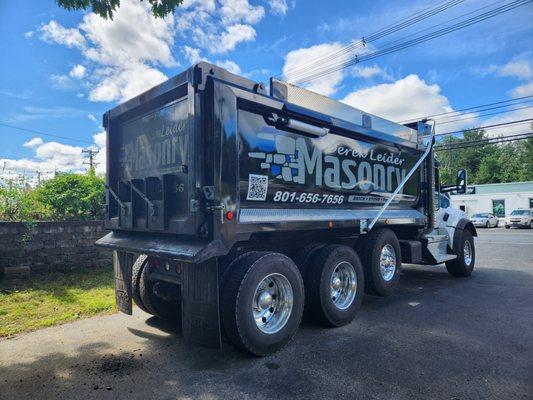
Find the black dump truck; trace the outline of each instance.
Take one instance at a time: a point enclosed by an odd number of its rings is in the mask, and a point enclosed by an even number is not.
[[[132,301],[143,310],[158,317],[180,320],[185,340],[217,348],[225,337],[241,350],[256,355],[267,355],[280,349],[292,339],[304,315],[325,326],[338,327],[353,321],[365,293],[388,297],[398,285],[402,263],[434,265],[444,263],[451,276],[469,277],[475,264],[474,227],[462,212],[452,208],[444,192],[466,190],[466,173],[459,171],[456,185],[443,187],[439,182],[438,163],[433,156],[434,126],[426,121],[403,126],[279,80],[271,78],[268,89],[262,83],[239,77],[209,63],[201,63],[107,112],[103,120],[107,135],[107,157],[106,228],[112,231],[96,243],[113,250],[117,304],[122,312],[132,314]]]

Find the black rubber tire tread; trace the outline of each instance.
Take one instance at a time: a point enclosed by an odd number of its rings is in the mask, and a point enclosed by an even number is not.
[[[352,248],[342,245],[328,245],[320,248],[315,254],[308,271],[305,282],[306,296],[305,317],[313,320],[322,325],[330,327],[339,327],[350,323],[355,317],[357,311],[360,307],[362,303],[364,291],[364,274],[362,264],[357,254]],[[350,262],[355,268],[358,282],[358,287],[355,298],[351,306],[345,310],[339,310],[331,301],[329,297],[331,270],[339,260],[345,260]],[[327,290],[327,295],[323,292]]]
[[[303,281],[298,269],[291,259],[284,255],[279,253],[269,252],[252,252],[242,257],[239,262],[232,266],[228,272],[226,281],[221,291],[221,299],[220,303],[222,326],[229,340],[240,350],[256,356],[265,356],[279,351],[289,343],[297,332],[303,314],[304,302],[304,288]],[[253,274],[256,268],[269,257],[280,257],[280,260],[285,260],[294,266],[294,274],[297,278],[297,283],[300,288],[300,299],[297,298],[298,294],[295,290],[299,288],[293,288],[293,293],[295,300],[293,307],[293,314],[283,329],[272,336],[279,336],[284,331],[288,331],[283,339],[272,343],[252,343],[251,339],[246,337],[245,327],[246,321],[242,321],[239,317],[239,301],[243,291],[249,289],[244,287],[250,274]],[[257,337],[266,336],[255,327]],[[295,325],[289,330],[289,324]],[[300,304],[299,311],[297,306],[298,300]]]
[[[458,251],[457,258],[446,262],[446,268],[450,275],[457,277],[466,277],[470,276],[474,268],[475,262],[475,250],[473,237],[470,231],[465,229],[461,234],[461,239]],[[469,266],[464,263],[464,257],[463,253],[464,249],[464,243],[466,240],[470,241],[471,248],[472,254],[472,262]]]
[[[173,320],[178,319],[178,313],[182,313],[178,304],[171,304],[160,298],[153,292],[153,282],[151,282],[148,276],[150,265],[150,260],[148,259],[141,273],[139,289],[141,300],[148,313],[153,315],[162,319]]]
[[[140,291],[140,286],[141,274],[146,264],[147,259],[147,255],[140,255],[137,259],[133,265],[132,270],[132,298],[134,303],[142,310],[147,313],[151,313],[144,305],[141,298]]]
[[[324,247],[325,245],[321,243],[313,243],[305,246],[297,251],[292,259],[299,269],[305,283],[308,269],[310,262],[313,258],[317,251]]]
[[[391,295],[399,283],[401,267],[401,251],[399,242],[396,236],[392,230],[385,228],[379,228],[372,231],[360,241],[357,247],[358,253],[362,262],[365,278],[365,292],[369,294],[385,297]],[[395,274],[392,280],[388,283],[383,280],[379,268],[379,259],[381,251],[385,244],[390,244],[394,247],[397,262]]]

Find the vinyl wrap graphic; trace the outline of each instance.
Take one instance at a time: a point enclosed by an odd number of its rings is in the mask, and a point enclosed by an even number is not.
[[[316,138],[280,130],[267,124],[262,115],[239,109],[240,180],[241,200],[253,203],[253,207],[273,206],[269,203],[283,203],[300,207],[304,204],[308,207],[340,206],[344,208],[371,205],[378,207],[386,201],[418,159],[419,153],[413,150],[378,143],[374,143],[330,133],[323,137]],[[417,202],[419,186],[419,172],[417,171],[394,200],[395,204],[411,205]]]

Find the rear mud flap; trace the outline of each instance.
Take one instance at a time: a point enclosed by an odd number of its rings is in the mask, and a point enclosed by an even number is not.
[[[132,267],[135,260],[135,254],[119,251],[113,251],[114,268],[115,294],[117,308],[122,312],[129,315],[132,315]]]
[[[199,344],[206,347],[217,348],[221,348],[221,333],[219,311],[218,267],[216,257],[205,262],[197,264],[188,263],[184,263],[182,279],[182,324],[183,336],[185,340]]]

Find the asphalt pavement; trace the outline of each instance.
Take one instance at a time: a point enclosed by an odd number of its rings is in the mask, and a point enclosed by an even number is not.
[[[466,279],[451,278],[443,266],[429,267],[405,266],[399,289],[389,298],[366,296],[362,307],[353,324],[340,328],[328,330],[305,322],[290,345],[272,357],[256,358],[243,355],[227,344],[219,351],[185,344],[177,326],[163,322],[136,309],[133,317],[118,314],[87,319],[18,336],[12,339],[0,341],[0,399],[305,399],[533,399],[533,230],[479,229],[480,236],[476,238],[477,260],[474,275]]]

